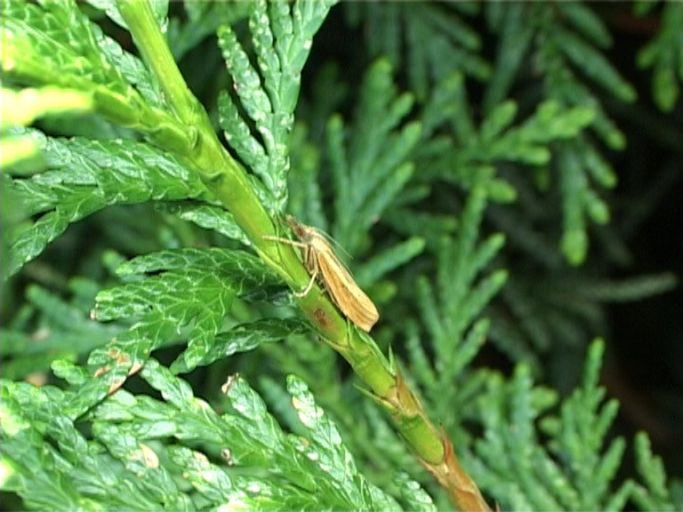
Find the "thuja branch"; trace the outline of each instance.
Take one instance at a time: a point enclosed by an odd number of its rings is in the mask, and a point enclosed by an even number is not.
[[[156,75],[180,123],[196,131],[193,135],[194,144],[189,151],[178,155],[187,165],[198,173],[206,186],[234,216],[264,262],[282,277],[293,290],[303,290],[308,283],[309,274],[293,248],[269,239],[280,234],[285,228],[271,218],[255,194],[244,171],[222,146],[211,125],[207,113],[185,84],[155,19],[149,4],[138,0],[119,0],[119,8],[144,59]],[[387,359],[371,337],[346,321],[319,287],[314,286],[306,296],[297,299],[298,305],[325,342],[343,356],[369,388],[371,396],[388,410],[401,434],[416,454],[420,461],[438,480],[460,510],[489,510],[475,484],[460,466],[449,441],[430,421],[416,395],[410,390],[398,371]]]

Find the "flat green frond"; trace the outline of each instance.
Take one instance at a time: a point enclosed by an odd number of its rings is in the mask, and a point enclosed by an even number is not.
[[[632,483],[626,480],[617,490],[611,488],[617,471],[620,467],[625,444],[621,437],[607,442],[606,435],[616,415],[615,401],[604,401],[604,389],[598,387],[598,375],[604,346],[598,341],[591,346],[587,359],[583,386],[563,401],[560,408],[560,416],[548,415],[540,420],[550,438],[545,447],[536,432],[539,419],[555,399],[542,389],[533,387],[528,367],[519,365],[511,382],[505,383],[499,375],[490,375],[488,384],[489,393],[480,398],[479,404],[485,429],[484,439],[476,443],[476,453],[481,459],[481,481],[489,481],[493,486],[489,490],[504,507],[516,508],[524,504],[533,509],[572,510],[582,509],[621,510],[630,494]],[[509,484],[495,484],[502,481],[513,482]]]
[[[432,499],[423,488],[421,488],[420,484],[414,480],[412,480],[405,474],[401,474],[397,476],[396,481],[399,487],[401,494],[401,496],[405,501],[408,510],[424,512],[436,511],[437,509]]]
[[[489,111],[501,102],[512,86],[516,74],[521,73],[526,57],[532,56],[536,71],[544,75],[540,93],[545,100],[562,106],[578,109],[579,118],[584,117],[581,128],[590,126],[606,145],[613,149],[623,149],[625,142],[623,135],[612,120],[606,115],[598,95],[593,89],[595,84],[602,87],[618,100],[626,103],[633,102],[636,96],[635,90],[615,69],[603,52],[611,43],[607,28],[589,6],[578,3],[566,3],[556,9],[546,4],[519,4],[492,17],[502,33],[496,70],[489,84],[484,103]],[[556,161],[564,209],[564,224],[561,248],[569,264],[578,265],[584,262],[589,246],[587,219],[602,225],[609,220],[609,210],[588,178],[592,177],[600,186],[610,188],[616,184],[615,173],[585,134],[575,134],[564,137],[574,139],[558,145],[560,156]],[[528,146],[521,151],[536,164],[548,162],[550,155],[541,149]],[[558,125],[570,126],[562,122]]]
[[[233,85],[235,100],[227,92],[223,92],[220,99],[220,120],[228,142],[238,155],[262,181],[272,197],[270,206],[276,211],[282,211],[287,200],[287,174],[290,168],[289,153],[289,138],[294,122],[293,112],[298,100],[301,72],[310,51],[313,37],[326,17],[334,1],[299,0],[290,7],[288,3],[280,1],[268,3],[262,0],[250,4],[249,24],[253,48],[256,54],[257,67],[252,63],[248,54],[229,25],[222,25],[218,31],[219,42]]]
[[[75,359],[86,355],[93,349],[104,344],[123,329],[119,326],[100,324],[90,319],[88,310],[75,304],[73,299],[69,302],[41,287],[35,285],[28,288],[26,296],[31,308],[25,323],[36,326],[30,334],[24,333],[21,325],[9,325],[0,330],[0,336],[3,341],[0,345],[0,354],[3,358],[3,378],[17,380],[32,375],[41,381],[53,360],[59,358]]]
[[[420,254],[421,254],[425,246],[425,240],[416,236],[403,242],[398,243],[379,253],[374,257],[363,264],[355,276],[360,283],[374,283],[396,268],[408,262]]]
[[[530,166],[540,166],[549,164],[554,156],[556,142],[575,139],[594,122],[594,111],[583,106],[568,108],[553,100],[541,103],[530,117],[518,124],[513,124],[517,111],[517,105],[510,101],[501,103],[483,119],[478,128],[467,106],[468,101],[461,75],[454,74],[439,85],[425,106],[423,116],[431,132],[446,124],[450,126],[455,140],[442,135],[429,138],[418,150],[422,170],[418,178],[427,179],[437,177],[470,188],[480,174],[489,174],[502,165],[513,163]],[[489,197],[499,202],[512,202],[518,194],[512,184],[500,177],[487,182]],[[591,157],[591,169],[598,169],[605,175],[604,168],[596,164],[601,161]]]
[[[558,510],[562,509],[556,497],[536,481],[542,468],[539,462],[542,452],[536,444],[536,433],[533,424],[541,412],[533,400],[533,384],[527,367],[519,365],[509,383],[505,383],[500,375],[494,374],[490,375],[487,385],[488,393],[479,398],[478,404],[482,414],[481,418],[486,432],[482,440],[475,443],[476,452],[484,464],[480,469],[482,481],[489,481],[493,484],[505,475],[514,475],[508,485],[499,485],[489,491],[503,507],[516,508],[524,506],[530,509],[538,508]]]
[[[573,481],[577,489],[590,489],[590,492],[584,492],[581,497],[580,508],[603,508],[611,494],[610,486],[620,465],[625,446],[624,439],[617,438],[608,443],[606,439],[607,432],[614,420],[617,410],[617,404],[614,400],[604,401],[605,390],[598,386],[599,374],[604,346],[600,339],[590,347],[585,369],[583,387],[578,389],[562,403],[559,429],[555,434],[555,439],[550,446],[552,451],[565,463],[567,474]]]
[[[496,64],[489,79],[483,102],[485,110],[489,111],[507,97],[521,66],[534,38],[534,25],[529,22],[527,10],[527,6],[521,3],[514,3],[502,8],[503,4],[492,2],[486,5],[486,9],[490,25],[499,32],[499,42],[497,49]]]
[[[160,502],[153,498],[154,489],[146,488],[144,482],[133,473],[126,473],[120,460],[105,452],[98,441],[86,439],[71,419],[59,409],[68,398],[52,393],[58,389],[52,387],[36,388],[30,385],[3,382],[1,386],[3,397],[3,420],[0,426],[2,441],[0,452],[15,474],[10,477],[11,486],[31,508],[46,509],[57,507],[98,510],[104,501],[114,507],[140,511],[159,506]],[[66,470],[75,478],[68,481],[62,477]],[[147,455],[154,452],[145,447]],[[144,455],[141,450],[136,455]]]
[[[297,320],[273,319],[264,319],[238,325],[217,334],[209,350],[196,362],[194,366],[203,366],[208,365],[220,359],[228,357],[236,353],[252,350],[260,345],[280,341],[291,335],[307,333],[309,329],[305,324]],[[193,368],[187,366],[186,359],[179,358],[170,369],[177,373],[185,373]]]
[[[238,241],[247,247],[252,245],[242,230],[235,221],[233,215],[222,207],[202,202],[190,201],[176,202],[160,203],[159,208],[173,214],[183,220],[191,222],[203,228],[215,231],[230,239]]]
[[[666,472],[660,457],[653,454],[648,434],[639,431],[635,438],[636,464],[644,485],[636,484],[632,494],[633,499],[642,510],[649,511],[659,510],[664,511],[672,511],[680,509],[682,502],[676,503],[673,496],[668,487]]]
[[[188,147],[193,136],[180,128],[175,119],[163,110],[163,102],[159,87],[141,62],[126,52],[113,40],[103,35],[102,31],[83,14],[76,3],[70,0],[61,0],[38,5],[20,0],[9,0],[2,5],[3,22],[2,29],[3,50],[1,63],[3,71],[22,83],[40,85],[47,84],[80,91],[92,98],[95,111],[110,120],[141,131],[163,144]]]
[[[397,503],[365,479],[357,470],[334,425],[316,404],[301,381],[291,376],[288,386],[292,403],[306,429],[304,437],[286,434],[268,413],[260,397],[239,377],[230,378],[223,388],[229,410],[220,416],[204,401],[194,397],[189,386],[151,359],[142,372],[143,378],[164,397],[163,401],[121,390],[98,405],[88,419],[93,437],[86,438],[69,417],[62,413],[63,403],[70,398],[51,386],[41,388],[3,381],[0,389],[2,408],[0,431],[3,463],[12,470],[2,486],[19,493],[31,508],[72,507],[97,510],[99,504],[132,510],[166,507],[176,510],[191,510],[227,503],[284,510],[293,508],[398,510]],[[428,510],[429,498],[419,488],[421,501]],[[75,478],[69,481],[58,476],[67,470]],[[161,444],[164,439],[173,439],[176,444]],[[205,447],[206,453],[197,449],[198,443]]]
[[[480,277],[503,245],[504,238],[497,234],[482,242],[478,242],[483,213],[487,203],[486,182],[483,180],[471,190],[458,224],[456,235],[441,238],[437,250],[436,282],[434,286],[424,277],[417,280],[417,303],[429,342],[419,338],[414,327],[408,329],[410,364],[415,366],[414,370],[423,377],[421,382],[430,401],[438,412],[449,419],[443,421],[454,430],[465,413],[453,403],[465,405],[454,382],[465,381],[464,375],[469,364],[480,350],[486,339],[490,324],[488,320],[480,318],[484,309],[503,286],[507,278],[506,272],[500,270]],[[433,363],[427,356],[427,351],[433,354]]]
[[[389,510],[399,507],[392,499],[377,488],[370,484],[359,474],[351,454],[344,445],[336,426],[315,402],[312,395],[303,381],[294,376],[288,376],[287,389],[291,397],[291,402],[307,432],[306,438],[310,440],[312,444],[306,443],[304,439],[291,439],[292,443],[301,454],[316,464],[335,483],[334,490],[340,501],[357,504],[362,508],[375,506]]]
[[[219,249],[183,249],[172,251],[164,251],[136,258],[123,264],[117,271],[122,277],[148,273],[156,274],[139,281],[135,281],[98,293],[94,315],[99,320],[128,318],[137,320],[128,335],[120,337],[118,342],[124,345],[135,343],[136,351],[144,356],[162,344],[175,342],[182,333],[188,338],[188,346],[173,368],[177,371],[188,371],[207,359],[216,358],[215,353],[216,334],[222,329],[224,319],[235,297],[243,295],[251,290],[276,286],[279,282],[257,258],[245,252]]]
[[[2,29],[3,41],[2,65],[4,70],[29,79],[40,80],[78,89],[86,82],[103,86],[120,94],[126,94],[127,86],[119,71],[109,63],[99,50],[95,31],[99,30],[80,12],[75,2],[59,1],[38,5],[20,0],[7,0],[2,7],[4,21]]]
[[[399,234],[417,237],[424,239],[427,247],[436,248],[444,234],[452,234],[455,230],[457,226],[457,220],[452,215],[431,213],[409,208],[393,208],[384,216],[384,221]]]
[[[670,273],[661,273],[663,274],[645,275],[637,276],[621,280],[606,280],[604,281],[596,280],[589,283],[584,283],[577,288],[578,294],[585,297],[589,300],[619,303],[640,300],[672,290],[677,286],[678,280],[676,276]]]
[[[631,102],[635,100],[636,94],[632,86],[626,82],[604,56],[586,43],[579,37],[568,31],[560,30],[555,35],[555,42],[566,58],[584,74],[614,94],[620,101]]]
[[[359,474],[334,425],[314,402],[301,381],[290,376],[288,387],[293,407],[306,429],[304,437],[286,434],[268,412],[260,396],[239,376],[230,376],[224,386],[226,412],[220,416],[204,401],[194,397],[189,386],[151,359],[142,371],[142,377],[163,396],[165,402],[120,392],[95,410],[95,425],[102,429],[115,421],[118,429],[132,433],[139,443],[151,444],[156,439],[174,438],[177,442],[192,445],[200,441],[207,447],[208,453],[219,453],[223,460],[219,475],[223,481],[221,493],[229,491],[248,507],[274,506],[278,509],[299,508],[315,505],[317,509],[364,508],[397,508],[396,504]],[[192,466],[217,471],[217,465],[208,466],[202,454],[194,454],[196,461]],[[189,464],[188,451],[172,448],[177,463]],[[201,483],[191,476],[194,488]],[[239,474],[229,471],[230,467],[240,470]],[[224,487],[230,483],[233,489]]]
[[[36,140],[44,156],[47,170],[30,178],[12,180],[10,186],[17,194],[29,214],[40,214],[30,230],[19,231],[11,241],[9,266],[10,273],[15,272],[24,264],[39,255],[49,243],[66,230],[69,225],[110,205],[142,203],[152,200],[156,201],[198,198],[205,194],[205,189],[199,178],[169,155],[148,145],[131,141],[92,141],[76,138],[69,140],[46,137],[38,132],[31,132],[31,136]]]
[[[423,4],[397,3],[389,5],[369,4],[346,4],[353,18],[364,25],[364,31],[368,36],[370,55],[376,57],[387,56],[393,65],[407,69],[410,87],[421,100],[426,98],[428,89],[455,69],[461,69],[465,73],[480,80],[486,79],[491,73],[490,65],[479,53],[482,43],[479,35],[467,22],[455,6],[448,4]]]
[[[567,2],[558,5],[558,8],[567,19],[571,26],[591,43],[599,47],[604,48],[611,46],[612,42],[612,38],[607,27],[596,13],[584,4],[577,2]]]
[[[413,173],[413,165],[408,161],[421,136],[420,123],[412,122],[404,124],[404,119],[411,110],[413,100],[410,94],[398,94],[392,78],[392,69],[387,60],[378,60],[366,73],[361,89],[361,95],[353,122],[348,128],[340,116],[333,116],[327,126],[327,152],[337,192],[334,205],[335,214],[332,235],[350,254],[357,253],[363,242],[363,236],[406,185]]]
[[[160,463],[159,455],[151,446],[138,440],[137,432],[126,427],[113,424],[93,423],[93,433],[111,455],[115,459],[121,462],[128,473],[139,480],[138,486],[141,492],[148,496],[148,500],[160,507],[183,511],[190,511],[195,509],[191,500],[180,488],[181,483],[174,479],[170,471]]]
[[[662,26],[653,39],[637,53],[637,63],[640,68],[653,68],[652,89],[652,94],[658,107],[665,111],[673,110],[679,97],[680,87],[679,83],[683,81],[683,39],[680,34],[683,23],[683,6],[674,2],[663,5]]]

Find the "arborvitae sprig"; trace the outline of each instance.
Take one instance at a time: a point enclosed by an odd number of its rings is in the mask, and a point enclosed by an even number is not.
[[[243,258],[251,258],[297,292],[309,282],[308,272],[292,247],[273,240],[283,229],[281,218],[270,216],[281,209],[286,196],[287,140],[299,89],[298,77],[310,47],[310,38],[324,18],[328,8],[322,4],[302,1],[294,3],[292,12],[285,2],[272,3],[266,16],[267,3],[256,4],[251,29],[260,68],[264,76],[264,89],[240,46],[227,29],[221,32],[223,49],[233,73],[241,106],[256,125],[268,156],[267,173],[253,160],[251,176],[225,151],[214,132],[207,113],[187,87],[161,33],[158,17],[147,3],[122,0],[116,4],[123,24],[129,29],[144,60],[164,92],[163,101],[150,109],[145,97],[129,84],[104,51],[101,57],[95,44],[76,46],[90,57],[84,78],[78,75],[78,69],[71,67],[69,83],[75,87],[97,90],[95,109],[115,121],[140,131],[161,148],[172,153],[209,192],[209,196],[162,197],[158,199],[206,199],[219,202],[229,209],[260,259],[230,251],[223,284],[210,279],[203,289],[204,277],[196,273],[193,279],[173,268],[174,256],[157,268],[167,270],[157,278],[130,284],[102,296],[105,303],[111,298],[112,316],[143,317],[126,335],[90,355],[89,362],[94,379],[77,375],[79,388],[69,410],[77,418],[124,385],[127,377],[144,369],[151,351],[167,341],[179,328],[194,327],[196,336],[179,369],[189,369],[209,357],[220,322],[232,297],[264,284],[263,279],[238,274],[241,268],[248,274],[257,269]],[[419,458],[462,507],[487,508],[474,483],[464,473],[450,445],[434,425],[391,361],[380,352],[373,339],[347,322],[319,287],[313,287],[306,296],[295,298],[306,317],[321,338],[342,354],[368,386],[372,396],[390,412],[397,426]],[[76,35],[92,42],[96,37],[74,3],[59,2],[58,16],[79,18],[72,34],[64,23],[57,36],[66,41]],[[39,78],[31,64],[32,54],[15,45],[10,59],[23,59],[20,67],[13,61],[6,67],[28,80],[50,80],[50,74]],[[31,24],[22,19],[23,10],[17,9],[12,40],[58,48],[59,41],[38,37],[35,42],[24,36]],[[177,304],[170,292],[188,284],[191,293]],[[206,303],[219,305],[215,311],[207,310]],[[98,63],[106,69],[102,74],[96,68]],[[35,16],[41,15],[41,7],[35,7]],[[165,294],[169,300],[155,301]],[[74,216],[88,212],[77,209]],[[246,155],[258,157],[258,150]],[[155,268],[154,257],[147,261]]]
[[[427,398],[447,429],[457,429],[461,420],[461,413],[470,399],[472,390],[466,386],[453,385],[455,381],[464,375],[465,369],[478,352],[485,340],[489,325],[488,321],[480,317],[482,311],[505,283],[508,274],[503,270],[498,270],[483,278],[477,279],[504,244],[504,239],[499,233],[477,244],[477,237],[482,216],[487,203],[486,180],[482,179],[480,183],[474,185],[460,219],[460,223],[455,238],[443,237],[437,250],[437,263],[435,285],[422,275],[417,282],[417,302],[427,336],[419,336],[414,325],[408,324],[407,337],[410,365]]]
[[[249,20],[253,46],[258,64],[258,71],[251,63],[230,25],[222,25],[218,32],[219,40],[227,67],[232,77],[234,94],[240,100],[235,102],[225,90],[219,100],[220,117],[227,141],[243,161],[262,181],[270,197],[266,201],[276,211],[282,211],[287,200],[287,174],[289,170],[289,136],[294,120],[293,112],[298,100],[301,72],[311,47],[313,36],[320,26],[334,0],[326,0],[309,4],[295,3],[291,8],[286,2],[273,2],[257,1],[250,4]],[[254,123],[256,134],[252,133],[248,123]],[[238,109],[238,105],[247,116],[242,115]]]
[[[483,438],[475,443],[475,453],[480,460],[472,466],[473,473],[481,479],[483,485],[505,508],[527,509],[577,510],[582,509],[621,510],[629,498],[633,483],[627,480],[612,490],[614,480],[626,445],[621,437],[606,443],[606,435],[616,415],[617,403],[613,399],[604,403],[605,389],[597,386],[604,344],[599,340],[591,346],[586,365],[583,385],[561,403],[559,416],[545,412],[556,402],[556,394],[546,388],[534,388],[528,366],[518,366],[510,382],[505,382],[500,375],[491,374],[488,380],[488,393],[480,397],[478,401],[485,430]],[[546,446],[541,442],[536,423],[545,415],[541,422],[550,439]]]
[[[657,104],[662,110],[669,111],[673,109],[679,97],[679,82],[683,82],[683,39],[680,34],[680,28],[683,23],[683,6],[674,2],[664,3],[661,17],[662,27],[648,44],[640,50],[637,56],[637,63],[642,68],[653,68],[652,93]],[[639,14],[645,14],[658,4],[654,2],[639,2],[635,7]]]
[[[110,352],[115,346],[130,353],[134,364],[142,364],[151,352],[163,344],[171,342],[182,332],[188,343],[187,349],[170,368],[175,371],[189,371],[197,365],[215,360],[225,349],[226,340],[215,340],[233,300],[254,290],[266,290],[277,287],[278,281],[257,258],[243,251],[215,249],[182,249],[149,254],[132,260],[119,267],[117,271],[122,277],[153,273],[157,275],[101,292],[98,296],[94,316],[103,321],[121,318],[135,319],[135,323],[127,335],[121,335],[105,349]],[[282,325],[281,333],[297,331],[288,325]],[[94,352],[91,359],[98,359],[98,353]],[[179,296],[177,291],[182,289],[183,293]],[[236,335],[229,334],[228,339]]]
[[[634,440],[637,467],[645,486],[636,483],[632,493],[633,500],[642,510],[651,511],[659,510],[666,511],[680,510],[683,505],[683,494],[680,490],[680,482],[678,493],[674,492],[673,486],[667,481],[667,476],[661,458],[653,454],[648,434],[639,431]]]
[[[21,200],[28,215],[40,215],[29,230],[18,232],[11,241],[9,272],[14,273],[24,264],[39,255],[47,245],[66,230],[69,225],[108,206],[119,204],[145,203],[151,200],[176,200],[206,196],[206,191],[197,176],[192,174],[172,156],[147,144],[124,140],[102,141],[75,138],[70,140],[50,138],[34,130],[31,135],[44,156],[46,171],[28,178],[13,180],[10,187]]]
[[[614,281],[584,271],[567,276],[556,247],[557,233],[539,235],[547,224],[560,225],[557,205],[564,201],[565,256],[576,262],[584,256],[585,217],[606,221],[607,211],[593,183],[611,186],[615,179],[592,136],[619,147],[622,136],[606,114],[597,91],[603,87],[619,100],[629,100],[631,91],[602,55],[611,35],[590,7],[577,3],[557,5],[350,5],[345,8],[367,27],[380,27],[362,81],[323,65],[304,109],[297,110],[302,68],[331,3],[311,0],[184,4],[187,20],[169,19],[167,2],[91,0],[88,6],[68,0],[2,2],[3,138],[12,137],[11,170],[0,177],[3,240],[18,290],[28,278],[42,285],[27,288],[26,300],[0,332],[3,379],[0,383],[0,488],[22,498],[21,507],[48,509],[174,509],[226,508],[429,510],[449,508],[449,498],[464,510],[488,508],[466,467],[500,507],[532,509],[677,509],[681,500],[643,435],[635,439],[641,484],[616,478],[626,443],[608,437],[617,406],[597,384],[601,345],[592,347],[583,385],[556,407],[556,393],[532,383],[534,365],[554,347],[583,346],[589,331],[602,330],[600,301],[639,297],[673,286],[669,275]],[[350,262],[357,280],[380,305],[382,321],[369,337],[343,318],[319,286],[299,298],[310,277],[297,250],[272,238],[289,236],[282,215],[289,197],[288,213],[328,231],[358,259]],[[527,360],[509,377],[473,367],[476,355],[485,363],[495,350],[480,350],[489,335],[510,358]],[[658,71],[672,63],[670,13],[647,52]],[[482,14],[500,44],[495,70],[482,57],[476,15]],[[219,46],[209,57],[226,59],[228,74],[187,51],[217,29]],[[129,31],[142,59],[128,53],[86,16],[99,17],[93,6],[110,17],[99,24],[116,35]],[[200,105],[194,85],[204,80],[212,92],[229,82],[217,105]],[[490,80],[479,109],[464,79]],[[86,117],[52,119],[27,130],[29,123],[68,110],[93,112]],[[230,147],[224,147],[214,131],[215,112]],[[541,85],[515,87],[529,70]],[[330,346],[348,360],[360,381],[337,359]],[[511,241],[503,251],[503,235],[487,235],[491,223]],[[556,349],[560,363],[577,355]],[[39,152],[42,164],[20,157]],[[194,75],[198,65],[215,79]],[[499,292],[506,303],[491,303]],[[534,69],[523,66],[531,54]]]
[[[188,148],[193,142],[193,131],[186,131],[164,110],[167,106],[162,97],[158,84],[145,67],[138,59],[127,53],[112,39],[104,35],[98,26],[90,22],[87,17],[66,0],[53,2],[39,6],[19,0],[8,0],[2,4],[3,19],[2,34],[3,44],[2,69],[13,76],[20,83],[56,85],[85,93],[92,99],[95,110],[116,123],[141,131],[163,146]]]
[[[403,188],[412,175],[413,165],[405,160],[420,139],[420,125],[414,121],[401,125],[404,118],[410,110],[413,102],[412,95],[408,93],[398,94],[392,80],[390,64],[386,61],[378,61],[368,71],[363,82],[350,137],[346,140],[346,128],[340,116],[335,116],[329,121],[327,135],[328,155],[335,187],[333,236],[353,254],[359,251],[363,236],[388,205]]]
[[[282,510],[312,507],[327,509],[399,509],[397,502],[369,483],[358,472],[334,425],[316,404],[304,383],[295,377],[288,379],[289,400],[303,428],[304,435],[285,434],[269,414],[260,398],[240,376],[230,377],[224,386],[226,412],[220,415],[202,400],[193,396],[190,386],[153,360],[148,360],[141,377],[162,396],[163,400],[121,390],[93,410],[86,419],[92,430],[92,436],[86,437],[79,431],[69,408],[70,395],[52,386],[38,387],[4,381],[0,384],[3,407],[0,423],[5,469],[5,489],[17,492],[28,506],[35,508],[108,507],[140,510],[162,507],[186,510],[226,504]],[[434,510],[431,502],[414,482],[404,478],[400,484],[407,496],[413,490],[421,499],[412,497],[410,503],[420,505],[420,510]],[[76,369],[60,362],[59,371],[76,381],[83,379]],[[242,467],[240,475],[233,474],[228,468],[234,465]],[[263,471],[271,475],[270,480],[262,477]]]
[[[621,149],[625,143],[623,135],[605,113],[597,94],[592,91],[594,82],[623,102],[632,102],[635,98],[635,91],[618,73],[599,49],[607,48],[612,42],[609,32],[600,19],[587,7],[579,3],[566,3],[561,5],[519,4],[508,9],[496,4],[488,4],[488,18],[490,26],[501,33],[495,70],[488,87],[484,104],[489,111],[507,95],[522,67],[526,56],[533,54],[535,64],[543,77],[541,96],[568,106],[590,106],[595,116],[592,126],[598,136],[612,149]],[[575,265],[584,262],[588,246],[585,219],[589,218],[598,223],[605,223],[608,219],[608,212],[605,204],[591,188],[591,180],[603,187],[613,187],[617,181],[614,172],[589,138],[582,136],[559,146],[558,172],[564,203],[564,229],[562,249],[568,261]]]
[[[419,148],[417,155],[422,171],[418,176],[428,182],[437,178],[466,187],[483,175],[494,173],[502,164],[518,163],[523,165],[543,168],[553,161],[553,143],[577,137],[593,121],[593,110],[585,107],[564,108],[558,102],[550,101],[540,104],[535,112],[521,124],[514,124],[518,109],[517,104],[512,101],[502,102],[479,122],[472,113],[462,75],[454,73],[436,85],[432,95],[425,104],[422,115],[424,125],[425,143]],[[516,198],[516,190],[505,180],[496,175],[494,179],[485,182],[492,200],[502,202],[510,202]]]
[[[88,313],[93,298],[92,290],[88,290],[93,283],[74,281],[69,285],[74,294],[71,300],[67,302],[44,288],[36,285],[29,287],[26,294],[26,303],[22,309],[9,324],[0,329],[0,336],[3,341],[0,345],[0,355],[2,359],[2,377],[9,380],[17,380],[33,376],[36,382],[41,382],[46,379],[52,361],[59,358],[74,359],[82,358],[95,348],[103,345],[123,330],[123,326],[102,324],[89,318]],[[88,304],[78,304],[82,300],[86,300]]]
[[[490,64],[479,55],[482,45],[480,35],[469,24],[466,18],[479,11],[478,6],[472,3],[428,4],[397,3],[386,5],[351,3],[345,5],[352,25],[363,23],[369,52],[372,57],[387,56],[394,66],[406,70],[411,90],[415,91],[419,99],[424,100],[433,84],[443,79],[458,68],[468,75],[482,81],[488,78],[492,72]]]

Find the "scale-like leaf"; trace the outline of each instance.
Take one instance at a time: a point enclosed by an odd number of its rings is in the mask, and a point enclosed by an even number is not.
[[[345,5],[353,24],[363,23],[370,54],[375,58],[385,56],[389,58],[393,65],[407,69],[410,87],[420,99],[424,99],[431,85],[457,69],[480,80],[486,79],[491,73],[490,64],[478,54],[482,45],[480,36],[460,14],[471,14],[457,11],[467,11],[456,4],[414,4],[406,2],[393,4],[351,3]]]
[[[262,181],[270,196],[269,207],[281,212],[287,200],[287,174],[289,170],[289,138],[294,122],[293,114],[299,94],[301,72],[310,50],[313,37],[324,20],[335,0],[298,0],[291,6],[283,0],[269,3],[263,0],[250,3],[249,26],[254,50],[256,54],[257,66],[252,65],[249,56],[230,25],[224,25],[218,30],[219,41],[228,70],[232,78],[236,100],[225,91],[219,99],[220,117],[227,141],[239,156]],[[256,133],[252,133],[249,123],[255,124]],[[247,117],[243,118],[238,108],[243,109]]]
[[[616,415],[616,401],[604,401],[604,390],[598,387],[598,374],[603,351],[603,343],[597,340],[591,347],[587,360],[583,386],[562,402],[560,416],[548,415],[543,420],[544,428],[551,438],[546,448],[538,438],[535,424],[543,412],[556,401],[556,395],[545,388],[534,388],[528,367],[522,365],[517,368],[512,380],[506,384],[499,374],[489,375],[489,392],[480,398],[479,404],[486,432],[484,438],[476,444],[476,451],[481,460],[475,472],[497,500],[511,508],[537,508],[559,510],[595,509],[620,511],[631,493],[632,483],[626,480],[617,490],[610,490],[610,486],[620,465],[624,447],[623,439],[618,438],[606,444],[605,437]],[[515,474],[514,483],[499,486],[496,480],[506,474]]]
[[[100,320],[127,318],[138,320],[127,336],[121,336],[118,342],[130,345],[135,343],[137,352],[143,356],[161,344],[172,342],[187,328],[188,347],[173,368],[179,371],[187,371],[216,355],[216,335],[222,328],[224,320],[235,297],[243,295],[254,289],[262,289],[275,286],[280,283],[257,258],[245,252],[220,249],[183,249],[172,251],[163,251],[136,258],[121,265],[117,272],[124,277],[138,274],[156,274],[139,281],[135,281],[98,293],[95,317]]]
[[[62,233],[70,224],[110,205],[144,203],[148,201],[175,200],[202,197],[206,192],[198,177],[169,155],[146,144],[130,141],[91,141],[79,138],[69,140],[50,138],[34,131],[32,135],[40,146],[45,158],[47,170],[30,178],[13,180],[10,185],[20,198],[29,214],[41,214],[30,229],[17,233],[11,244],[9,267],[10,272],[15,272],[24,264],[39,255],[49,243]]]
[[[2,65],[4,70],[22,80],[33,83],[58,85],[81,91],[92,96],[97,110],[131,126],[145,127],[149,130],[160,130],[162,124],[171,129],[172,120],[161,111],[150,107],[161,107],[163,103],[159,88],[144,66],[138,59],[122,50],[118,43],[103,34],[98,26],[91,23],[72,0],[61,0],[38,5],[22,0],[9,0],[2,5],[3,21],[2,31],[3,47]]]

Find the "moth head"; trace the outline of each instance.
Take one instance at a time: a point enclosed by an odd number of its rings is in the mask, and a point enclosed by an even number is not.
[[[306,236],[306,228],[301,224],[291,215],[287,215],[285,219],[287,223],[292,230],[296,236],[300,238]]]

